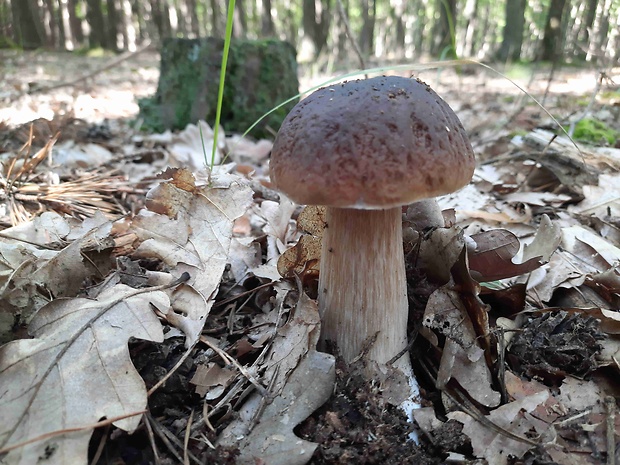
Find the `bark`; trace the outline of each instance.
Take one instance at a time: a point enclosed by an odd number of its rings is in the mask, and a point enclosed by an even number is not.
[[[506,2],[505,13],[505,24],[503,32],[503,37],[502,44],[495,57],[500,61],[505,62],[510,59],[512,61],[518,61],[521,57],[521,53],[523,42],[523,37],[525,21],[525,16],[526,0],[513,0]]]
[[[551,0],[551,1],[548,11],[542,43],[542,48],[539,59],[546,61],[556,62],[561,55],[562,31],[562,19],[567,0]]]

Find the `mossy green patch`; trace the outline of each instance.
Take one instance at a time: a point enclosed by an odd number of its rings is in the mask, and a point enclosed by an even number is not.
[[[188,124],[204,118],[211,125],[215,119],[221,62],[224,40],[208,38],[199,40],[173,39],[164,40],[161,53],[160,77],[156,95],[139,101],[140,113],[145,128],[156,131],[168,129],[182,129]],[[221,116],[221,123],[228,132],[243,132],[264,114],[282,102],[296,95],[298,91],[297,67],[294,48],[288,43],[271,39],[257,41],[243,40],[233,41],[231,44]],[[269,115],[252,132],[252,136],[261,137],[276,132],[295,101]]]
[[[573,134],[573,137],[578,140],[594,144],[605,144],[614,145],[620,136],[620,133],[599,120],[591,118],[583,118],[575,126]]]

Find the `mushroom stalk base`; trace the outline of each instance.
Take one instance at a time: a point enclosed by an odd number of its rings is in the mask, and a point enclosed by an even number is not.
[[[319,308],[322,320],[321,341],[334,341],[345,361],[350,362],[363,350],[366,341],[370,342],[376,334],[376,339],[366,354],[367,358],[382,366],[406,347],[408,306],[402,235],[402,215],[400,207],[384,210],[370,210],[344,209],[328,207],[326,213],[327,226],[322,240],[321,271],[319,281]],[[395,365],[407,376],[412,375],[408,355],[404,354]]]

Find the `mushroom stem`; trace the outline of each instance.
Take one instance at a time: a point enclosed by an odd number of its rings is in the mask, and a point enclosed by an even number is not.
[[[402,234],[402,211],[401,206],[384,210],[363,210],[326,207],[326,226],[322,241],[321,268],[319,280],[319,308],[322,320],[321,341],[334,341],[345,362],[350,362],[364,349],[364,343],[376,335],[376,339],[366,354],[368,358],[382,366],[407,346],[407,331],[408,306]],[[407,353],[395,365],[411,377],[411,366]]]

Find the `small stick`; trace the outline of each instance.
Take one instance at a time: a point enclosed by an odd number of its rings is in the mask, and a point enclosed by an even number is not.
[[[607,413],[606,431],[607,449],[607,458],[606,465],[616,465],[615,454],[615,450],[616,446],[615,439],[615,400],[613,396],[608,396],[605,398],[605,402]]]

